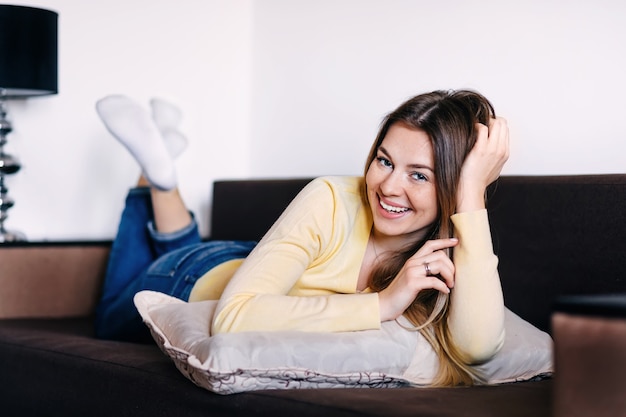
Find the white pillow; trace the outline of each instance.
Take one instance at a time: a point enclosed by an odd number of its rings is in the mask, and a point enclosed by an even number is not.
[[[161,293],[141,290],[135,297],[135,305],[159,346],[172,359],[181,373],[197,385],[220,394],[225,394],[264,389],[311,388],[424,386],[429,384],[437,371],[437,358],[431,346],[419,332],[406,331],[394,321],[383,323],[381,329],[355,332],[323,333],[289,331],[275,332],[247,332],[210,335],[210,327],[217,301],[208,301],[188,303]],[[507,309],[505,320],[506,335],[503,349],[491,360],[478,366],[489,384],[521,381],[552,374],[552,340],[548,334],[537,329]]]

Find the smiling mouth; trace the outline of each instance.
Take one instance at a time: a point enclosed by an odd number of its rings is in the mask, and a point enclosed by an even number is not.
[[[399,213],[403,213],[409,211],[409,208],[403,207],[392,206],[385,203],[381,200],[379,200],[380,205],[385,211],[398,214]]]

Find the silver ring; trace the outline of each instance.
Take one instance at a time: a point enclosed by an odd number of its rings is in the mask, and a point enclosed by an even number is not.
[[[430,263],[424,263],[425,270],[426,274],[426,276],[431,276],[432,274],[431,275],[431,270],[429,264]]]

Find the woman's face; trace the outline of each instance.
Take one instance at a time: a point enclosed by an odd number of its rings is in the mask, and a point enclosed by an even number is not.
[[[437,220],[438,212],[434,171],[434,159],[432,143],[428,135],[422,130],[410,128],[402,123],[395,123],[388,131],[366,173],[367,194],[373,217],[375,236],[379,238],[400,238],[402,244],[425,238],[430,226]]]

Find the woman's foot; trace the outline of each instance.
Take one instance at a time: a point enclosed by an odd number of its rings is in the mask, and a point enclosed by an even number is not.
[[[187,148],[187,139],[178,129],[182,119],[182,113],[175,105],[162,99],[156,98],[150,99],[150,104],[152,111],[152,118],[160,131],[170,155],[175,159]]]
[[[175,188],[177,184],[174,162],[162,137],[156,122],[152,120],[149,113],[136,103],[124,95],[110,95],[96,102],[96,109],[100,117],[111,134],[127,148],[140,165],[143,173],[152,186],[162,190],[170,190]]]

